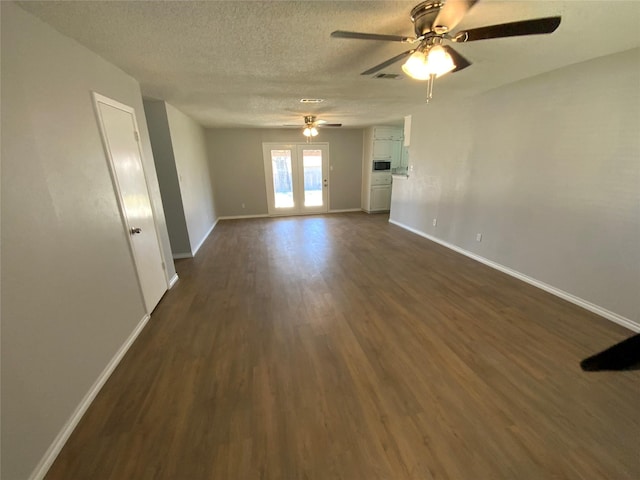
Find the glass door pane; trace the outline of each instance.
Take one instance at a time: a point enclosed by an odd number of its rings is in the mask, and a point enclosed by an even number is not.
[[[269,215],[292,215],[324,213],[328,211],[329,199],[329,180],[328,176],[329,154],[329,146],[325,143],[301,144],[265,143],[263,145],[263,154],[267,200],[267,204]]]
[[[321,143],[316,144],[298,145],[296,158],[294,158],[294,176],[298,175],[298,185],[294,186],[294,190],[298,193],[298,213],[306,214],[319,213],[323,213],[328,211],[328,166],[329,154],[328,145]]]
[[[271,160],[273,183],[275,199],[275,208],[293,208],[295,205],[293,191],[292,158],[292,150],[271,150]]]
[[[322,160],[322,151],[318,149],[308,149],[304,148],[302,152],[303,185],[304,197],[304,207],[318,207],[323,205],[323,183]]]

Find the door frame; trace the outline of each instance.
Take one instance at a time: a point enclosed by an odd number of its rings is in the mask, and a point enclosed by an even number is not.
[[[300,192],[300,197],[299,199],[301,203],[300,208],[303,210],[297,214],[302,215],[308,215],[329,213],[329,176],[330,172],[329,151],[329,146],[328,142],[318,142],[314,143],[296,143],[296,154],[299,168],[298,174],[299,184],[302,188]],[[307,149],[314,150],[312,149],[321,149],[322,168],[322,172],[326,174],[322,176],[322,186],[323,204],[324,209],[319,209],[316,207],[304,207],[305,188],[304,173],[304,163],[303,150]],[[324,197],[326,191],[326,200]]]
[[[265,182],[268,212],[268,216],[316,215],[329,212],[330,198],[330,174],[331,170],[329,142],[262,142],[263,160],[263,168],[265,176]],[[270,157],[270,150],[274,147],[278,149],[290,149],[292,152],[292,179],[294,183],[300,182],[303,174],[300,170],[297,159],[299,147],[312,147],[317,146],[326,149],[326,175],[327,183],[325,187],[323,177],[323,188],[327,191],[326,209],[324,212],[316,211],[317,212],[310,211],[306,212],[289,209],[275,209],[275,204],[272,175],[267,175],[271,170],[270,162],[267,166]],[[295,198],[295,189],[294,191],[294,200]],[[323,156],[323,164],[325,160]]]
[[[164,279],[168,290],[170,287],[170,280],[167,276],[167,270],[166,265],[167,261],[160,241],[160,237],[154,204],[151,198],[148,177],[146,171],[143,152],[140,143],[140,132],[134,108],[93,91],[91,91],[92,96],[94,111],[97,121],[102,145],[107,159],[107,163],[120,215],[122,227],[124,231],[132,261],[134,265],[135,274],[141,298],[146,311],[147,307],[140,276],[138,268],[139,264],[137,260],[132,238],[130,234],[125,208],[111,152],[107,140],[107,133],[98,104],[100,103],[113,107],[131,114],[137,137],[137,146],[147,193],[150,203],[155,235],[163,265]],[[150,310],[146,313],[151,314]]]

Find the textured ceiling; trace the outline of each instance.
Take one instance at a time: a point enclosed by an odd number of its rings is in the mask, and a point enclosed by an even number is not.
[[[280,127],[284,124],[302,123],[302,115],[310,113],[351,127],[394,122],[424,102],[425,83],[405,78],[391,80],[360,76],[360,72],[408,49],[405,44],[329,38],[332,31],[341,30],[408,35],[414,34],[408,13],[418,1],[317,1],[179,1],[73,1],[19,2],[22,7],[124,70],[140,81],[144,96],[165,100],[206,126]],[[446,102],[450,97],[472,95],[515,81],[584,60],[640,46],[640,1],[507,1],[481,0],[468,13],[455,30],[553,15],[562,15],[562,24],[552,35],[487,40],[456,45],[456,49],[473,63],[472,67],[436,80],[433,102]],[[319,105],[302,105],[298,100],[305,97],[327,99]],[[400,62],[384,73],[401,73]]]

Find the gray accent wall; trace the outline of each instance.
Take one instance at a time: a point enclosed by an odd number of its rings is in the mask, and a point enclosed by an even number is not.
[[[119,209],[93,107],[92,90],[136,109],[144,164],[169,276],[175,275],[138,82],[130,76],[10,2],[1,2],[1,61],[2,197],[1,306],[2,326],[1,349],[1,427],[2,479],[21,480],[29,477],[90,389],[146,314],[136,277],[136,272]]]
[[[436,91],[433,103],[413,112],[411,138],[409,179],[393,183],[391,220],[432,236],[552,286],[640,325],[640,50],[635,49],[567,67],[497,89],[471,99],[438,101]],[[482,242],[475,241],[477,233],[482,233]]]
[[[205,135],[204,129],[198,123],[169,104],[166,104],[167,116],[175,160],[182,201],[190,245],[191,253],[195,254],[217,220],[210,170],[207,154]]]
[[[145,99],[144,104],[145,114],[149,130],[151,145],[160,188],[171,246],[172,254],[181,255],[191,255],[191,248],[184,211],[182,203],[182,198],[167,115],[166,103],[164,101]]]
[[[216,204],[220,216],[268,215],[266,188],[262,147],[262,142],[287,143],[299,143],[305,140],[302,134],[302,129],[254,129],[223,128],[206,130],[206,135],[209,159],[211,163]],[[329,210],[338,210],[361,209],[361,200],[363,129],[323,128],[316,140],[320,142],[329,142],[331,169],[329,173],[330,189]]]
[[[159,181],[173,254],[180,257],[193,256],[217,220],[215,208],[210,168],[207,155],[204,129],[195,121],[164,101],[149,99],[145,99],[144,104]]]

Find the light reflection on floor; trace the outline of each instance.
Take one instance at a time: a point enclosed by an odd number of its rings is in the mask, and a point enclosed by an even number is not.
[[[332,240],[328,234],[326,226],[327,218],[322,216],[314,216],[302,217],[298,216],[274,219],[275,225],[271,234],[266,238],[269,248],[269,256],[273,261],[273,266],[280,271],[289,271],[291,275],[302,275],[306,277],[321,273],[333,252],[332,245]],[[279,242],[275,244],[271,242]]]

